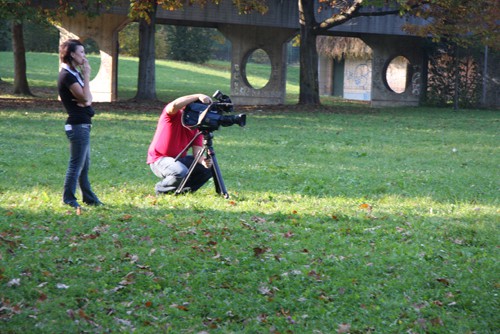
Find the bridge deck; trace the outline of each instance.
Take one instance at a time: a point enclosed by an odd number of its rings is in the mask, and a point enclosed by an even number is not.
[[[219,6],[211,3],[202,8],[199,6],[187,6],[183,9],[174,11],[169,11],[159,8],[157,15],[157,22],[161,24],[184,25],[211,27],[216,27],[223,24],[245,25],[295,29],[299,30],[298,12],[297,1],[269,0],[268,5],[269,9],[267,13],[263,15],[258,13],[242,14],[238,14],[237,9],[233,6],[232,1],[225,0]],[[402,28],[407,23],[413,24],[422,23],[421,19],[410,17],[403,18],[397,15],[389,15],[387,16],[361,17],[353,19],[342,25],[333,28],[329,31],[331,35],[358,36],[363,34],[378,35],[398,35],[409,36]],[[129,8],[129,1],[124,1],[124,5],[111,7],[110,12],[123,15],[127,15]],[[325,18],[329,13],[325,12],[320,16],[318,16],[318,20]]]

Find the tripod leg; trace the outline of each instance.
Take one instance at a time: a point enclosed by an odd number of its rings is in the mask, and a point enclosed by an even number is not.
[[[214,180],[215,185],[215,189],[218,194],[223,195],[224,198],[227,199],[229,198],[229,194],[228,194],[222,177],[215,153],[212,148],[208,148],[208,155],[211,157],[212,161],[212,173]]]
[[[188,170],[188,172],[187,174],[181,182],[179,186],[177,188],[175,192],[175,195],[177,195],[181,194],[184,187],[192,173],[197,164],[200,160],[203,155],[206,151],[206,148],[204,148],[200,151],[199,151],[193,162]]]

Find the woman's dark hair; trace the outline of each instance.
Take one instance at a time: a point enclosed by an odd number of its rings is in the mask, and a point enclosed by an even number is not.
[[[76,51],[77,46],[83,46],[83,45],[79,40],[73,39],[69,39],[64,42],[60,45],[59,52],[60,61],[69,65],[71,65],[71,53]]]

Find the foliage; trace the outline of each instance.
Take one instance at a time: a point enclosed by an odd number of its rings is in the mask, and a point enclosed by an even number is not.
[[[39,2],[43,2],[44,1],[30,0],[28,1],[34,5],[38,5],[41,13],[50,20],[57,21],[59,20],[61,15],[73,16],[77,14],[82,14],[86,15],[90,17],[94,17],[100,14],[103,10],[107,10],[114,4],[121,0],[76,0],[78,1],[70,0],[58,0],[56,4],[53,7],[43,6],[43,8]]]
[[[379,16],[391,14],[414,15],[428,20],[429,24],[424,26],[415,26],[409,25],[405,28],[410,32],[425,37],[432,37],[436,40],[444,40],[462,44],[469,43],[481,43],[495,48],[499,47],[499,36],[498,21],[500,16],[498,2],[497,0],[466,1],[456,0],[408,0],[387,1],[371,0],[355,0],[351,1],[339,0],[320,0],[316,5],[314,0],[299,0],[299,6],[301,30],[301,54],[302,61],[301,67],[304,71],[301,75],[301,95],[299,99],[300,103],[319,103],[319,90],[317,86],[317,73],[309,73],[310,69],[317,67],[317,58],[310,40],[321,34],[325,34],[328,29],[346,22],[356,17],[367,16]],[[315,12],[316,8],[321,13],[328,9],[328,14],[318,19]]]
[[[400,1],[390,2],[391,6],[387,6],[387,1],[367,0],[355,0],[351,1],[339,0],[299,0],[298,5],[300,29],[300,89],[299,104],[319,104],[318,64],[318,53],[316,49],[316,38],[321,35],[327,35],[329,29],[347,22],[357,17],[366,16],[380,16],[400,13],[409,10],[400,4],[407,1]],[[378,7],[385,5],[382,9]]]
[[[212,51],[212,47],[214,43],[214,33],[212,29],[181,26],[167,26],[167,33],[168,59],[179,60],[196,63],[204,63],[211,59]]]
[[[426,6],[419,6],[413,14],[429,21],[428,25],[408,26],[407,29],[411,33],[426,37],[431,37],[436,41],[444,40],[456,44],[463,46],[474,45],[487,45],[494,49],[500,49],[500,30],[499,26],[500,14],[500,8],[498,5],[498,0],[439,0],[435,1],[421,1]]]
[[[370,59],[372,56],[372,49],[359,38],[332,36],[319,36],[316,41],[318,53],[330,58],[339,60],[343,58],[360,59]]]
[[[138,57],[139,55],[139,36],[138,32],[139,26],[137,22],[132,22],[125,27],[119,34],[120,54],[125,56]],[[155,59],[166,59],[168,52],[168,47],[166,42],[167,38],[167,34],[166,29],[163,25],[157,25],[155,35]]]
[[[284,107],[281,112],[264,109],[248,111],[247,129],[224,128],[215,133],[214,145],[230,197],[229,201],[215,195],[213,184],[209,184],[193,195],[154,197],[153,187],[156,180],[145,163],[145,155],[160,110],[150,113],[115,109],[114,105],[95,105],[97,113],[92,130],[92,184],[107,206],[87,209],[80,217],[59,202],[68,155],[62,108],[38,109],[19,107],[15,110],[1,110],[0,175],[0,317],[2,332],[64,332],[213,333],[494,333],[499,322],[498,287],[498,180],[494,173],[500,161],[496,139],[498,114],[488,111],[453,112],[440,109],[381,109],[374,111],[361,106],[335,107],[336,113],[324,113],[312,108],[295,113]]]
[[[186,5],[192,6],[193,5],[205,6],[210,2],[216,4],[220,3],[224,0],[189,0],[187,3],[181,0],[131,0],[129,14],[132,19],[135,20],[143,19],[150,23],[150,14],[155,4],[159,5],[164,9],[169,11],[180,10]],[[264,13],[267,11],[266,0],[233,0],[233,3],[241,14],[247,14],[254,11]]]
[[[477,61],[470,49],[466,50],[457,48],[453,49],[448,45],[441,44],[429,58],[430,61],[429,68],[428,89],[427,94],[428,103],[439,106],[453,105],[456,93],[458,100],[458,106],[468,108],[475,107],[479,104],[482,74]]]
[[[21,20],[25,18],[29,18],[34,19],[36,16],[37,10],[30,6],[31,0],[0,0],[0,18],[12,20]]]
[[[59,45],[59,34],[58,29],[51,25],[46,22],[35,23],[29,22],[24,23],[24,39],[26,50],[30,52],[57,52]],[[87,47],[85,51],[90,51]]]
[[[5,51],[10,50],[12,49],[11,36],[11,31],[9,23],[9,21],[4,19],[0,19],[0,51]]]

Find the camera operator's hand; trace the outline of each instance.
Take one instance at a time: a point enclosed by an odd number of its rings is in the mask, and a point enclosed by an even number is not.
[[[204,159],[201,163],[204,167],[208,169],[212,167],[213,163],[211,158],[209,157],[208,157]]]
[[[212,99],[208,96],[204,94],[194,94],[190,95],[182,96],[167,104],[165,108],[167,113],[171,115],[175,114],[176,113],[184,107],[191,103],[199,101],[203,103],[204,104],[210,104],[212,103]]]
[[[203,94],[200,94],[199,97],[200,102],[202,102],[204,104],[208,104],[212,103],[212,99],[208,96]]]

